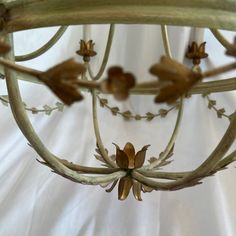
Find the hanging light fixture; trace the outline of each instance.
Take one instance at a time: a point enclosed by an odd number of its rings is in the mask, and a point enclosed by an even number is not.
[[[217,0],[213,2],[203,1],[204,3],[197,1],[188,2],[184,1],[146,1],[123,1],[113,0],[111,5],[109,1],[85,0],[78,1],[74,0],[61,1],[51,0],[32,0],[26,1],[17,0],[13,1],[4,1],[0,6],[0,28],[1,32],[0,51],[1,55],[0,62],[4,69],[3,73],[8,91],[8,96],[0,98],[3,102],[9,102],[16,122],[29,143],[43,160],[39,162],[49,167],[56,173],[75,182],[90,185],[101,185],[110,193],[118,182],[118,197],[120,201],[126,199],[131,189],[135,198],[141,201],[141,192],[150,192],[154,190],[172,191],[200,184],[202,179],[222,170],[236,159],[236,149],[228,155],[225,155],[235,140],[236,134],[236,112],[230,115],[226,115],[224,109],[217,109],[213,100],[209,98],[209,93],[232,91],[236,89],[236,79],[215,80],[215,76],[236,69],[236,63],[227,64],[210,70],[202,71],[200,67],[201,61],[208,56],[205,48],[206,44],[203,40],[203,30],[199,28],[196,40],[186,49],[186,57],[193,62],[192,69],[173,59],[170,50],[166,25],[181,25],[210,28],[216,38],[225,47],[227,56],[236,57],[236,42],[230,43],[223,37],[217,29],[236,30],[235,24],[236,20],[236,4],[231,1],[222,2]],[[19,91],[17,78],[44,84],[64,103],[57,103],[58,109],[62,109],[64,104],[69,106],[76,102],[83,102],[82,90],[92,94],[93,123],[97,145],[95,149],[95,158],[102,164],[102,168],[82,166],[57,157],[46,148],[34,130],[29,120]],[[192,94],[201,94],[209,100],[209,107],[214,107],[219,117],[225,116],[229,121],[228,128],[216,147],[203,163],[193,171],[177,172],[165,172],[159,170],[170,163],[170,158],[174,157],[174,146],[182,116],[184,98]],[[150,66],[149,72],[153,77],[152,81],[141,82],[130,72],[124,68],[115,66],[107,69],[106,76],[104,76],[114,33],[115,23],[145,23],[161,25],[164,46],[166,54],[161,57],[159,62]],[[148,157],[148,145],[144,145],[141,150],[136,150],[132,143],[124,141],[124,147],[120,147],[114,143],[114,152],[109,154],[102,140],[100,134],[97,113],[97,99],[101,105],[110,109],[113,114],[122,116],[126,119],[140,120],[145,119],[150,121],[157,116],[166,116],[173,107],[179,109],[174,130],[163,152],[157,157]],[[40,71],[19,65],[14,61],[23,61],[35,58],[43,54],[56,43],[66,30],[67,26],[61,26],[54,36],[44,46],[32,53],[25,55],[17,56],[13,55],[13,45],[11,33],[21,30],[59,25],[69,25],[72,24],[84,24],[84,35],[80,42],[80,48],[76,53],[81,56],[81,64],[72,59],[67,60],[45,71]],[[145,94],[155,95],[154,103],[166,103],[172,106],[170,110],[160,109],[158,114],[148,113],[144,116],[134,115],[129,112],[120,112],[118,107],[109,107],[108,100],[98,96],[103,93],[113,95],[115,99],[121,101],[125,100],[132,94],[140,95]],[[91,58],[96,56],[96,46],[91,37],[90,23],[111,23],[105,54],[101,67],[97,75],[93,75],[90,65]],[[205,82],[205,78],[211,78],[212,81]],[[52,112],[46,106],[45,112]]]

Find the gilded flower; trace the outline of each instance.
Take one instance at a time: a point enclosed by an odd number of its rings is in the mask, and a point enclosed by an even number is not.
[[[83,65],[78,63],[72,59],[70,59],[52,68],[47,71],[42,73],[38,76],[40,80],[46,84],[66,105],[70,105],[76,101],[79,101],[83,99],[83,97],[79,91],[78,89],[78,85],[76,85],[75,80],[76,82],[78,76],[82,74],[86,71],[86,69]]]
[[[108,71],[108,78],[102,82],[101,87],[102,91],[112,93],[117,100],[123,100],[127,99],[129,95],[129,91],[135,84],[135,77],[130,73],[124,73],[122,68],[117,66],[118,67],[111,67]]]
[[[80,48],[77,52],[78,55],[83,56],[84,61],[88,62],[90,61],[90,57],[92,57],[96,55],[97,54],[94,50],[94,48],[95,42],[94,44],[92,40],[90,40],[87,42],[86,42],[83,40],[81,40],[80,43]]]
[[[125,146],[123,150],[120,149],[118,145],[114,144],[116,147],[116,153],[115,157],[116,163],[119,167],[127,172],[127,175],[119,180],[118,189],[118,199],[121,200],[125,200],[128,196],[131,189],[132,187],[133,194],[136,200],[142,201],[141,200],[141,191],[145,192],[149,192],[153,190],[153,189],[143,184],[132,178],[131,173],[133,169],[140,168],[144,164],[146,152],[149,145],[144,146],[142,149],[135,154],[135,150],[133,145],[132,144],[128,142]],[[113,183],[113,184],[110,189],[106,190],[107,192],[111,192],[114,188],[118,181],[118,180]]]
[[[191,47],[189,44],[188,49],[188,50],[186,54],[186,56],[188,59],[192,59],[193,60],[193,64],[195,65],[199,65],[201,61],[201,59],[208,57],[208,55],[205,51],[205,48],[206,42],[204,42],[199,45],[195,42],[192,42],[192,43]]]
[[[11,47],[6,43],[5,43],[4,39],[0,37],[0,54],[4,54],[10,51]]]
[[[236,36],[234,39],[234,42],[231,47],[226,50],[226,55],[227,55],[231,56],[236,57]]]
[[[174,60],[164,56],[163,57],[162,56],[159,64],[157,64],[153,65],[150,69],[150,73],[158,77],[160,81],[165,81],[170,83],[160,89],[159,94],[155,97],[155,102],[158,103],[164,102],[171,103],[175,102],[178,98],[185,94],[190,90],[192,86],[196,84],[202,77],[201,73],[193,71],[189,69],[182,64]]]
[[[135,150],[133,144],[128,142],[125,146],[123,150],[120,149],[118,145],[114,144],[116,147],[116,162],[119,167],[123,169],[131,169],[143,167],[142,166],[145,160],[146,151],[147,149],[150,145],[147,145],[145,146],[139,151],[135,154]]]

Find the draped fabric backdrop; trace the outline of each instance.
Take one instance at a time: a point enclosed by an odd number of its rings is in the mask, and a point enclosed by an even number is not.
[[[25,236],[89,236],[93,235],[100,236],[141,236],[145,235],[168,236],[236,236],[236,188],[235,184],[236,172],[234,163],[226,170],[204,180],[202,184],[195,187],[173,192],[155,192],[142,194],[143,202],[137,202],[131,194],[126,201],[118,201],[117,187],[109,194],[99,186],[88,186],[77,184],[52,173],[49,168],[39,164],[35,159],[41,159],[29,145],[17,127],[9,107],[0,105],[0,235],[14,236],[18,235]],[[93,157],[96,144],[93,129],[91,110],[91,96],[85,93],[85,98],[82,102],[66,108],[63,113],[55,111],[49,116],[41,113],[37,114],[28,113],[32,123],[43,142],[57,156],[83,165],[100,166],[99,162]],[[227,119],[218,119],[215,112],[207,108],[207,102],[201,95],[193,95],[190,100],[186,98],[183,119],[174,152],[174,162],[164,170],[177,171],[192,170],[205,160],[219,142],[229,123]],[[117,25],[108,66],[113,65],[122,65],[126,71],[133,72],[139,80],[157,79],[148,73],[149,67],[156,62],[164,54],[160,26],[134,25]],[[173,111],[164,119],[156,118],[151,121],[125,121],[120,117],[111,115],[111,111],[98,107],[102,138],[110,154],[115,152],[114,142],[123,148],[126,142],[132,142],[137,150],[150,143],[146,158],[157,156],[165,147],[173,130],[177,112]],[[79,41],[82,36],[82,26],[70,26],[61,40],[43,56],[22,64],[38,69],[43,70],[71,57],[81,60],[75,52],[79,47]],[[19,32],[14,34],[15,48],[16,55],[28,53],[43,45],[56,31],[57,27]],[[59,100],[44,86],[20,81],[20,86],[24,102],[29,106],[39,108],[47,104],[52,106]],[[171,48],[173,56],[176,60],[190,64],[184,57],[188,43],[193,40],[193,29],[181,27],[168,27]],[[119,103],[109,96],[110,106],[119,106],[122,111],[130,110],[136,114],[155,113],[165,105],[156,105],[153,101],[154,96],[131,96],[125,103]],[[218,66],[234,59],[224,56],[224,48],[213,37],[207,29],[204,40],[207,42],[206,49],[210,56],[202,64],[202,68]],[[98,56],[92,59],[92,69],[96,73],[103,57],[109,25],[92,26],[92,34]],[[217,106],[225,108],[227,114],[231,114],[235,109],[236,96],[235,91],[221,94],[211,94],[212,98],[217,100]],[[7,95],[5,81],[0,81],[0,95]],[[224,32],[225,36],[232,41],[233,33]],[[233,72],[218,78],[221,79],[232,76]],[[235,149],[235,143],[231,150]]]

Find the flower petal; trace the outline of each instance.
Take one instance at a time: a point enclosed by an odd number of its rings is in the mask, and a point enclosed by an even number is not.
[[[107,192],[111,192],[114,188],[116,185],[118,181],[119,180],[115,180],[112,184],[110,188],[105,190]]]
[[[126,154],[123,150],[120,150],[119,146],[114,143],[113,143],[116,147],[116,164],[121,168],[128,169],[129,164],[129,160],[127,155]]]
[[[147,145],[145,146],[138,152],[137,153],[135,156],[134,166],[135,168],[139,168],[142,167],[143,163],[144,164],[145,159],[146,151],[150,145]]]
[[[142,184],[142,190],[144,193],[148,192],[152,192],[154,189],[146,185]]]
[[[109,78],[114,76],[118,76],[122,74],[123,73],[123,69],[121,67],[117,66],[115,66],[111,67],[108,71],[108,76]]]
[[[133,194],[136,200],[141,201],[142,201],[141,195],[142,185],[141,183],[135,180],[133,180],[133,186],[132,191],[133,189]]]
[[[118,187],[118,199],[121,200],[125,200],[129,194],[131,188],[133,184],[133,182],[131,178],[129,177],[124,177],[120,179]]]
[[[113,94],[116,99],[121,101],[127,99],[129,95],[129,91],[135,84],[135,77],[130,73],[124,73],[122,68],[117,66],[113,67],[111,67],[108,71],[108,78],[101,83],[101,90],[106,93],[108,92]]]
[[[125,78],[126,82],[126,84],[127,88],[131,88],[135,86],[135,78],[133,74],[129,73],[124,73]]]
[[[133,169],[134,167],[135,153],[135,149],[132,143],[128,142],[125,146],[124,149],[123,149],[126,154],[128,158],[128,167],[129,169]]]

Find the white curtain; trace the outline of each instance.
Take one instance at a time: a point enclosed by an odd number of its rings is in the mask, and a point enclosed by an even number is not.
[[[109,194],[99,186],[89,186],[77,184],[52,173],[49,168],[39,164],[36,160],[40,158],[31,147],[27,145],[27,141],[17,127],[9,107],[1,105],[0,110],[0,235],[13,236],[19,235],[24,236],[89,236],[93,235],[100,236],[141,236],[146,235],[169,236],[236,236],[236,190],[235,183],[236,173],[234,163],[227,169],[211,177],[204,179],[202,184],[192,188],[171,192],[158,191],[141,195],[144,201],[140,202],[135,200],[131,193],[126,201],[118,201],[117,187]],[[28,114],[35,129],[47,147],[59,157],[88,166],[99,166],[100,164],[94,157],[96,145],[91,114],[91,97],[86,93],[83,101],[65,109],[63,113],[54,110],[50,116],[44,113]],[[163,170],[176,171],[192,170],[208,157],[220,140],[229,123],[226,118],[218,119],[214,110],[207,109],[207,101],[201,95],[193,95],[190,99],[186,99],[183,119],[173,155],[174,162]],[[117,25],[108,66],[121,65],[127,71],[134,73],[138,80],[157,79],[148,73],[149,66],[159,61],[160,56],[164,54],[160,26],[132,25]],[[122,117],[112,115],[110,111],[104,108],[99,108],[99,117],[103,142],[111,154],[115,152],[114,142],[122,148],[128,141],[133,143],[137,150],[147,144],[151,144],[146,155],[147,160],[163,151],[169,140],[177,115],[177,111],[171,111],[165,119],[156,118],[151,121],[124,121]],[[75,52],[79,47],[79,41],[82,36],[82,26],[70,26],[58,43],[43,56],[22,64],[41,70],[45,70],[70,57],[81,59]],[[56,32],[57,28],[47,28],[14,33],[16,55],[28,53],[40,47]],[[46,104],[52,107],[58,100],[44,85],[39,86],[25,82],[20,82],[22,97],[28,107],[42,108]],[[167,106],[154,104],[153,100],[154,96],[131,96],[127,102],[117,103],[112,97],[108,97],[110,106],[118,106],[122,111],[131,110],[133,114],[157,113],[159,109]],[[168,27],[171,48],[174,59],[187,62],[184,58],[187,46],[193,38],[193,29],[181,27]],[[203,64],[203,69],[224,64],[234,59],[224,56],[224,48],[214,39],[210,32],[206,30],[205,37],[206,47],[209,57]],[[104,52],[109,25],[92,26],[92,35],[98,55],[92,59],[92,68],[95,73],[99,68]],[[224,107],[228,115],[235,111],[236,92],[227,93],[210,95],[217,103],[218,108]],[[7,95],[5,81],[0,81],[0,95]],[[233,33],[224,32],[225,36],[232,41]],[[218,77],[223,79],[234,75],[234,72]],[[230,150],[235,150],[235,144]]]

